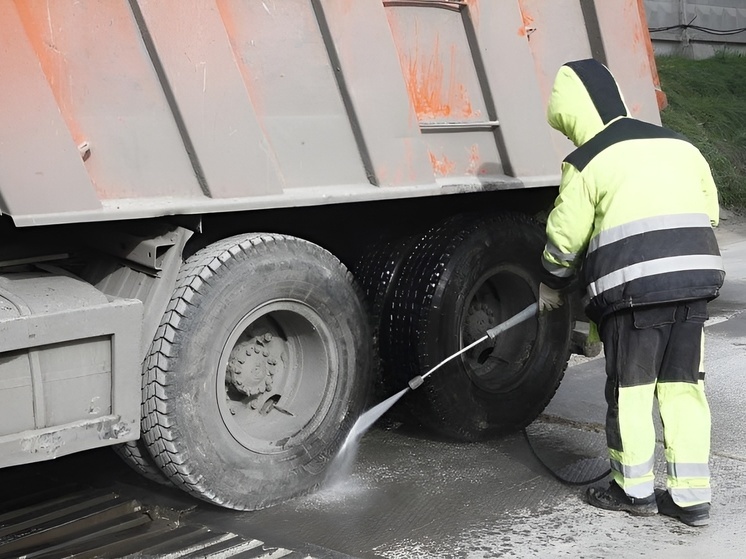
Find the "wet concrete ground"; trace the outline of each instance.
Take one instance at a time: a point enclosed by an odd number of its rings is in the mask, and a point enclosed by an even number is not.
[[[586,558],[743,558],[746,545],[746,404],[746,235],[727,237],[722,245],[728,277],[721,297],[711,304],[707,349],[707,383],[713,419],[712,473],[713,489],[712,525],[697,530],[665,517],[640,518],[598,510],[585,504],[581,497],[584,488],[566,486],[551,477],[536,459],[520,433],[487,443],[463,444],[434,440],[423,433],[411,431],[395,421],[395,413],[389,414],[363,437],[352,471],[339,485],[270,509],[249,513],[226,511],[193,500],[182,493],[140,479],[106,449],[85,453],[30,467],[49,483],[72,479],[110,488],[181,519],[292,549],[313,557],[346,558],[545,558],[579,557]],[[606,469],[603,417],[604,360],[574,359],[555,398],[544,413],[527,431],[538,453],[563,475],[587,479]],[[657,467],[660,485],[664,482],[665,465],[659,444]]]

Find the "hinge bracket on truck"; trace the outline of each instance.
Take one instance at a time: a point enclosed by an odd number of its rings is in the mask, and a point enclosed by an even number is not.
[[[171,229],[161,234],[141,236],[120,230],[113,230],[103,238],[92,239],[88,242],[92,247],[127,261],[128,265],[132,265],[144,273],[155,276],[163,269],[164,260],[169,250],[180,242],[181,235],[177,229]]]
[[[142,328],[143,336],[140,347],[139,355],[144,358],[171,297],[178,273],[182,263],[182,256],[186,243],[193,236],[193,231],[183,227],[171,226],[166,230],[159,226],[148,235],[142,230],[139,235],[123,232],[107,234],[105,240],[89,241],[90,245],[117,258],[108,260],[100,259],[84,274],[84,278],[108,296],[140,299],[148,311],[144,316]]]

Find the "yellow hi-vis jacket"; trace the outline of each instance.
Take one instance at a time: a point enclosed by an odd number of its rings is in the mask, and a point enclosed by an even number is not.
[[[608,69],[597,61],[590,59],[567,63],[558,71],[548,108],[548,123],[567,136],[578,148],[563,161],[559,194],[547,223],[547,243],[543,256],[544,266],[550,274],[547,283],[556,289],[568,284],[582,265],[582,279],[591,300],[585,312],[597,323],[609,312],[629,307],[702,298],[711,299],[717,296],[724,279],[722,261],[712,227],[718,225],[719,213],[717,192],[708,164],[695,146],[674,132],[630,117],[617,83]]]

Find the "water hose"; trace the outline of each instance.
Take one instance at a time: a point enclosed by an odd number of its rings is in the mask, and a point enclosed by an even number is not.
[[[522,431],[523,436],[532,454],[539,463],[553,478],[562,483],[569,486],[582,486],[592,484],[602,480],[608,476],[611,472],[611,468],[607,469],[601,474],[587,480],[571,480],[563,477],[549,466],[539,455],[535,449],[525,427]]]

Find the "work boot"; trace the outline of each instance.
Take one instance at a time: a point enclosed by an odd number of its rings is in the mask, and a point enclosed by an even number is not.
[[[675,518],[688,525],[697,527],[704,526],[709,524],[709,517],[710,503],[705,503],[683,507],[676,504],[668,491],[661,489],[656,489],[655,493],[658,509],[660,514]]]
[[[636,516],[650,516],[655,515],[658,511],[655,495],[653,494],[645,498],[634,498],[627,495],[621,487],[612,481],[607,489],[603,489],[598,487],[592,487],[587,490],[586,495],[588,503],[598,508],[613,511],[624,511]]]

